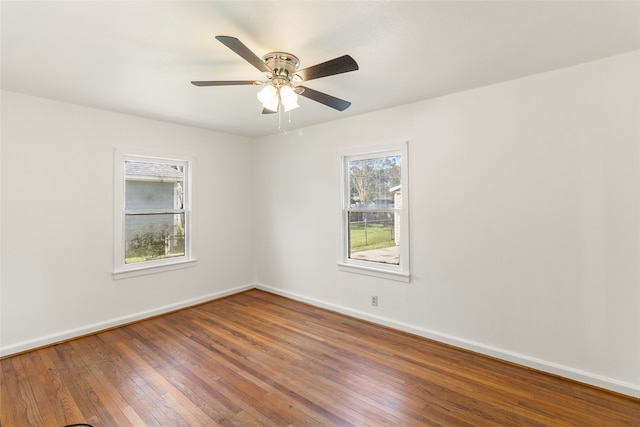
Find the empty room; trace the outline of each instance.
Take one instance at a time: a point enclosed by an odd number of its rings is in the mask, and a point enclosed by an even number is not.
[[[639,426],[640,414],[640,1],[8,1],[0,1],[1,108],[0,427],[43,426]]]

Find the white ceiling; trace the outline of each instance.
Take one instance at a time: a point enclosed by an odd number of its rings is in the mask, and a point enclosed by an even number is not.
[[[262,74],[214,38],[217,34],[237,37],[259,57],[270,51],[287,51],[299,57],[303,68],[349,53],[361,66],[358,71],[310,81],[305,85],[352,102],[351,107],[342,113],[302,97],[299,109],[281,117],[283,129],[303,127],[586,62],[640,48],[640,2],[546,1],[523,2],[379,1],[209,1],[199,2],[177,1],[1,1],[1,75],[2,89],[98,108],[201,127],[251,137],[278,133],[278,115],[262,115],[256,96],[259,86],[195,87],[190,80],[261,80]]]

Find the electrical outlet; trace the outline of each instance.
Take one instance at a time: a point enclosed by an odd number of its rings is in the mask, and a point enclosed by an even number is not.
[[[376,295],[372,295],[371,298],[371,305],[377,307],[378,305],[378,296]]]

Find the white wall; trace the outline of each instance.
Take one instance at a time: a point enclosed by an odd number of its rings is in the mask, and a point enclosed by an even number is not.
[[[1,354],[9,354],[223,295],[254,284],[252,250],[253,238],[252,141],[245,138],[81,107],[2,91],[2,247],[0,340]],[[195,257],[199,260],[196,267],[116,281],[112,280],[113,256],[113,219],[114,147],[148,148],[159,152],[182,153],[196,157],[194,184]]]
[[[444,97],[259,139],[255,147],[255,181],[256,278],[263,288],[382,323],[640,397],[640,143],[640,59],[637,52]],[[339,169],[336,152],[341,148],[408,139],[409,143],[411,240],[413,280],[407,284],[337,270]],[[379,307],[370,307],[370,295],[379,295]]]

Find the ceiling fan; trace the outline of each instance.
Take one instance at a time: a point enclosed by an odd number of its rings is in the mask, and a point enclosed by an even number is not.
[[[228,36],[216,36],[215,38],[266,75],[266,80],[192,81],[192,85],[201,86],[255,85],[266,85],[258,94],[258,98],[263,107],[263,114],[275,113],[282,107],[286,112],[298,107],[298,95],[305,97],[340,111],[347,109],[352,103],[313,89],[297,84],[301,82],[357,70],[359,69],[358,64],[351,56],[345,55],[298,71],[299,63],[298,57],[286,52],[270,52],[259,58],[237,38]]]

